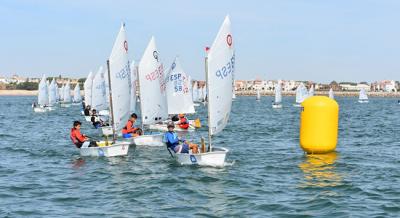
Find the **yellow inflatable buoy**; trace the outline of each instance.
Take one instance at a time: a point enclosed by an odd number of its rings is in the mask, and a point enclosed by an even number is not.
[[[336,147],[338,134],[339,107],[338,103],[334,100],[325,96],[314,96],[306,99],[302,104],[302,108],[300,126],[300,145],[303,150],[307,153],[312,154],[317,154],[328,153],[334,151]]]

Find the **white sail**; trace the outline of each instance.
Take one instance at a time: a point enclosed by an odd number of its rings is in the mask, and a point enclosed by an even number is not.
[[[207,81],[208,91],[209,129],[210,135],[214,135],[223,130],[227,124],[231,110],[232,100],[232,81],[235,65],[235,53],[233,44],[233,40],[231,32],[231,23],[228,15],[224,21],[207,55]]]
[[[329,93],[329,98],[334,99],[334,93],[332,88],[330,88]]]
[[[73,98],[75,103],[81,102],[82,100],[81,94],[80,91],[80,87],[79,82],[75,85],[74,90],[74,98]]]
[[[97,111],[104,110],[108,108],[106,92],[105,79],[106,78],[105,73],[103,66],[100,66],[98,72],[94,75],[92,83],[92,87],[91,98],[92,98],[91,105],[92,109],[96,109]]]
[[[205,101],[205,86],[202,86],[201,88],[199,100],[202,102]]]
[[[236,95],[234,87],[233,86],[232,99],[236,99]]]
[[[137,70],[134,61],[132,61],[130,69],[131,71],[131,86],[130,93],[131,97],[130,106],[130,112],[132,113],[136,112],[136,104],[137,100],[136,91],[136,80]]]
[[[256,96],[256,100],[260,100],[261,97],[259,89],[257,89]]]
[[[39,84],[38,91],[38,103],[40,106],[44,106],[49,104],[48,89],[46,81],[46,78],[44,74]]]
[[[64,96],[65,92],[64,94],[65,85],[63,84],[61,88],[59,89],[60,97],[60,101],[64,101]]]
[[[310,88],[309,92],[308,93],[308,97],[314,96],[314,91],[315,93],[314,88],[313,84]]]
[[[64,88],[64,102],[69,103],[72,101],[71,95],[70,82],[69,80],[68,80]]]
[[[166,81],[166,90],[168,110],[168,114],[179,114],[181,113],[186,114],[190,114],[195,113],[194,104],[193,105],[192,95],[190,89],[191,84],[189,78],[184,71],[177,56],[172,64],[170,69],[166,76],[165,83]]]
[[[296,103],[300,104],[301,103],[307,98],[308,93],[307,89],[302,82],[297,88],[296,91]]]
[[[57,89],[55,82],[55,80],[53,79],[49,86],[49,105],[52,106],[56,103],[57,99],[56,91]]]
[[[87,105],[91,105],[92,103],[92,86],[93,78],[93,74],[94,73],[90,72],[87,77],[84,83],[84,92],[85,104]]]
[[[282,102],[282,90],[280,82],[279,84],[278,82],[275,86],[275,103],[278,104]]]
[[[139,64],[138,71],[138,76],[140,88],[140,95],[142,118],[142,124],[153,124],[167,119],[168,115],[167,107],[166,94],[165,89],[166,89],[164,77],[164,68],[161,62],[158,50],[157,50],[154,37],[152,37],[147,47]]]
[[[131,74],[128,58],[128,45],[125,27],[124,23],[121,27],[113,47],[111,54],[109,58],[109,72],[110,70],[109,84],[111,89],[112,105],[112,118],[113,128],[117,131],[121,130],[124,126],[129,117],[130,105],[130,93],[131,83],[130,72]]]
[[[55,86],[54,84],[55,88],[56,98],[56,102],[60,100],[60,97],[58,85],[55,81]]]
[[[192,98],[194,102],[198,102],[200,97],[199,92],[198,83],[196,80],[193,84],[192,93],[193,98]]]
[[[359,93],[359,100],[368,100],[368,96],[366,90],[363,88],[362,87]]]

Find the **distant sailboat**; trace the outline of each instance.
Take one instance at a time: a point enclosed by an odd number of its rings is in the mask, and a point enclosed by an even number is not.
[[[136,96],[137,89],[136,85],[137,79],[137,68],[134,61],[133,60],[130,67],[131,73],[131,85],[130,94],[131,98],[130,105],[130,112],[132,113],[136,112],[137,94]]]
[[[260,101],[261,97],[259,89],[257,89],[256,98],[257,101]]]
[[[310,97],[314,96],[315,92],[314,90],[314,86],[313,84],[310,88],[310,89],[308,93],[308,97]]]
[[[332,88],[330,88],[329,93],[329,98],[334,99],[334,92]]]
[[[74,92],[73,101],[75,104],[80,104],[81,100],[82,102],[82,97],[80,91],[80,85],[81,84],[77,83],[74,88]]]
[[[91,107],[92,103],[92,88],[93,78],[93,74],[94,73],[90,72],[87,77],[84,83],[84,98],[85,104],[86,106],[90,105]]]
[[[359,98],[358,102],[361,103],[367,103],[369,102],[367,93],[365,89],[363,88],[362,87],[359,93]]]
[[[282,108],[282,89],[280,83],[277,83],[275,86],[275,99],[273,105],[272,103],[272,107],[277,109]]]
[[[43,75],[38,87],[38,99],[37,106],[35,103],[33,106],[34,112],[45,112],[47,111],[48,103],[49,105],[48,89],[45,75]]]
[[[57,88],[55,82],[55,80],[53,79],[50,84],[49,87],[49,108],[50,106],[53,110],[54,108],[54,107],[57,101],[57,92],[56,94]]]
[[[302,83],[297,87],[296,92],[296,101],[294,105],[293,106],[297,107],[301,107],[301,103],[308,97],[308,92],[306,87],[305,87],[303,83]]]
[[[93,78],[92,85],[91,99],[92,99],[91,103],[91,107],[92,109],[96,109],[98,112],[102,110],[108,109],[107,96],[106,96],[105,75],[105,71],[103,67],[104,66],[100,66],[97,73],[95,74]]]
[[[70,82],[69,79],[64,87],[63,92],[63,101],[62,101],[60,106],[63,107],[70,107],[71,105],[72,99],[71,94],[70,83]]]

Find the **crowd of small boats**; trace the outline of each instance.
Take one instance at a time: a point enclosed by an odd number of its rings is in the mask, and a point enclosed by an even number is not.
[[[185,72],[177,56],[173,62],[167,70],[165,70],[154,37],[151,38],[139,62],[129,61],[128,54],[128,42],[124,23],[121,27],[105,67],[101,66],[96,73],[90,72],[84,84],[84,104],[99,112],[98,117],[105,120],[109,125],[100,128],[104,140],[97,142],[97,147],[81,146],[80,151],[81,156],[122,156],[127,155],[130,145],[134,145],[142,147],[151,146],[165,146],[163,139],[164,132],[167,128],[167,123],[171,122],[172,115],[181,114],[196,114],[195,106],[206,105],[208,110],[208,145],[206,145],[204,138],[198,139],[202,147],[199,153],[177,153],[170,151],[171,155],[181,164],[191,164],[210,166],[224,166],[228,149],[217,146],[213,143],[212,137],[222,131],[228,123],[233,98],[235,97],[233,85],[234,84],[235,54],[230,20],[228,15],[223,22],[211,47],[206,49],[205,61],[206,69],[206,83],[201,86],[196,82],[192,83],[191,78]],[[54,79],[50,84],[46,83],[46,79],[44,75],[39,85],[38,102],[33,105],[35,112],[44,112],[50,110],[59,102],[62,107],[67,107],[74,103],[81,104],[79,84],[75,86],[73,100],[70,93],[70,83],[65,84],[59,90],[55,85]],[[144,134],[127,139],[122,138],[120,133],[132,113],[140,113],[141,127]],[[180,129],[177,125],[174,131],[194,131],[202,126],[199,119],[189,120],[190,129]],[[86,115],[85,120],[91,121],[91,117]],[[140,107],[140,112],[135,109]]]

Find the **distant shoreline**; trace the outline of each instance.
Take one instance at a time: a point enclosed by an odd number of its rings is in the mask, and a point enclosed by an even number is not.
[[[400,98],[400,92],[394,93],[395,92],[388,93],[390,92],[368,92],[368,96],[371,97],[379,97],[396,98]],[[335,91],[334,94],[335,96],[346,97],[358,97],[360,92],[356,91]],[[256,91],[236,91],[236,95],[239,96],[256,96]],[[274,96],[274,92],[272,91],[260,91],[261,96]],[[282,93],[283,96],[295,96],[296,92],[294,91],[287,91]],[[328,91],[315,91],[315,95],[328,96]]]
[[[36,96],[38,92],[36,91],[38,90],[29,91],[31,90],[0,90],[0,96]],[[386,92],[368,92],[368,96],[373,97],[379,97],[396,98],[400,98],[400,92],[394,93],[393,91],[392,93]],[[355,97],[359,95],[359,92],[339,91],[337,91],[333,93],[335,96],[348,97]],[[256,91],[236,91],[236,95],[239,96],[256,96]],[[272,91],[262,91],[259,93],[263,96],[274,96],[274,92]],[[291,91],[289,92],[282,92],[283,97],[284,96],[295,96],[295,91]],[[323,95],[328,96],[328,91],[317,91],[316,90],[315,95]],[[83,91],[80,92],[83,93]]]

